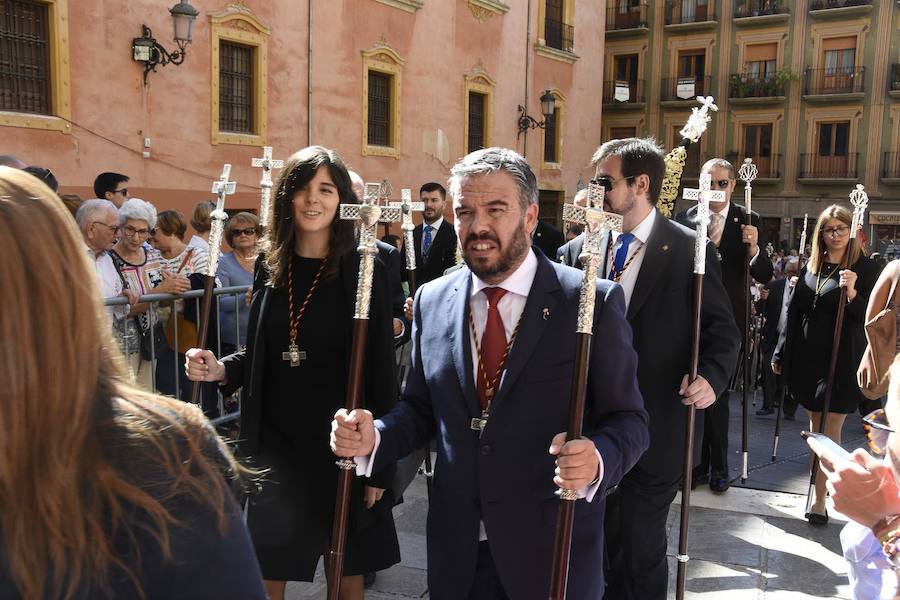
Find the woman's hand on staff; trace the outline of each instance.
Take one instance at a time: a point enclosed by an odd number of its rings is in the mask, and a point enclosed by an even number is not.
[[[716,394],[706,379],[699,375],[692,383],[688,382],[689,377],[686,373],[679,389],[679,393],[682,397],[682,404],[688,406],[692,405],[697,409],[704,409],[713,404],[716,400]]]
[[[782,371],[780,362],[776,362],[772,361],[771,366],[772,370],[775,375],[781,375]]]
[[[375,431],[372,413],[366,410],[358,409],[348,412],[342,408],[336,412],[332,425],[332,431],[330,437],[330,446],[335,455],[344,458],[352,458],[358,456],[368,456],[373,453],[375,442]]]
[[[567,433],[558,433],[553,439],[549,451],[550,455],[557,456],[554,483],[562,489],[571,490],[579,490],[590,485],[598,477],[600,460],[594,442],[586,438],[582,438],[566,441]]]
[[[857,295],[857,291],[855,290],[855,286],[857,279],[857,274],[849,269],[844,269],[839,272],[839,285],[846,288],[848,301],[853,301]]]
[[[367,508],[370,509],[374,506],[374,504],[381,500],[385,490],[380,488],[372,487],[368,486],[364,486],[364,501]]]
[[[191,348],[186,352],[185,369],[187,377],[192,381],[216,382],[225,380],[225,366],[221,361],[217,360],[215,356],[211,351],[195,348]]]

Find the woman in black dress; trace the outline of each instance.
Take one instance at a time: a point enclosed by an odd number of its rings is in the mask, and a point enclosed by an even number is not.
[[[853,217],[846,208],[833,204],[821,213],[814,229],[809,262],[801,271],[788,311],[788,321],[772,360],[773,371],[778,374],[784,371],[791,394],[808,411],[811,431],[818,431],[824,408],[824,397],[832,351],[840,287],[846,288],[847,294],[834,386],[825,427],[825,434],[840,444],[842,427],[847,414],[853,413],[864,399],[857,385],[856,372],[866,345],[864,326],[866,308],[870,294],[878,277],[878,268],[874,261],[865,256],[857,240],[849,235]],[[825,480],[823,474],[818,472],[812,504],[806,518],[813,524],[827,523]]]
[[[312,581],[318,560],[327,550],[333,517],[338,469],[328,444],[332,418],[345,401],[358,267],[354,223],[337,217],[339,203],[356,203],[347,169],[332,150],[316,146],[303,149],[288,159],[276,185],[264,260],[258,261],[257,286],[250,312],[246,349],[218,361],[211,353],[189,350],[187,366],[189,378],[220,382],[226,395],[243,386],[243,395],[239,451],[257,466],[271,469],[260,495],[249,498],[248,526],[271,600],[283,599],[286,581]],[[392,468],[367,480],[372,488],[355,479],[341,598],[363,598],[362,573],[379,571],[399,562],[399,547],[391,513],[393,499],[383,491],[391,486]],[[397,399],[388,275],[382,263],[376,259],[362,401],[377,415],[387,412]]]

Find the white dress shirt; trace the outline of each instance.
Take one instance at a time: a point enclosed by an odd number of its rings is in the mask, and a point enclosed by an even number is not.
[[[724,235],[724,228],[727,227],[727,216],[730,209],[730,202],[727,202],[721,210],[717,211],[710,211],[713,213],[717,214],[721,216],[723,220],[723,237]],[[755,255],[749,261],[751,266],[760,254],[760,249],[757,243],[757,251]],[[740,225],[745,225],[745,223],[740,223]]]
[[[623,289],[627,310],[646,251],[645,247],[651,233],[657,212],[655,208],[631,231],[635,239],[631,241],[625,263],[633,256],[633,260],[622,274],[618,283]],[[619,239],[620,235],[618,232],[613,232],[613,240],[611,256],[614,257],[621,246]],[[605,272],[601,274],[601,278],[607,278],[612,267],[612,258],[606,257],[609,264],[605,265]]]
[[[424,253],[425,228],[431,226],[432,230],[431,234],[432,238],[431,240],[433,245],[436,235],[444,220],[443,216],[439,216],[437,220],[430,224],[423,221],[422,225],[423,229],[422,245],[420,249],[423,255]]]
[[[92,249],[85,246],[86,251],[93,263],[100,288],[102,298],[112,298],[122,295],[123,289],[122,280],[118,273],[108,252],[103,251],[98,254]],[[108,307],[108,311],[111,317],[115,319],[125,318],[131,307],[125,304],[124,306],[114,306]]]

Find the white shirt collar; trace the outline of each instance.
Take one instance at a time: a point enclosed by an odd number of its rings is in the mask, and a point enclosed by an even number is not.
[[[433,223],[429,225],[428,223],[423,222],[423,234],[424,232],[424,228],[429,226],[433,228],[434,232],[435,232],[439,229],[442,224],[444,219],[442,215]]]
[[[646,243],[652,231],[657,211],[654,207],[648,214],[631,232],[636,239],[642,243]],[[613,243],[617,241],[620,234],[618,232],[614,232]]]
[[[485,282],[472,273],[472,288],[471,295],[473,296],[487,287],[500,287],[512,293],[522,296],[527,297],[532,286],[536,273],[538,262],[533,250],[529,249],[526,258],[519,267],[503,281],[494,286]]]

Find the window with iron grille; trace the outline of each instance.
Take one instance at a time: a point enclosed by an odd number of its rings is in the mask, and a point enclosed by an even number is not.
[[[220,58],[219,81],[219,131],[254,134],[253,102],[253,83],[254,75],[253,70],[254,48],[221,40],[219,48]]]
[[[393,76],[389,74],[370,70],[368,74],[368,123],[367,140],[369,145],[389,147],[394,146],[391,134],[391,111]]]
[[[469,96],[468,129],[467,152],[471,152],[483,148],[485,139],[485,120],[486,98],[485,94],[470,91]]]
[[[52,114],[51,95],[50,48],[49,37],[49,10],[47,4],[26,0],[0,0],[0,110],[42,114]]]
[[[558,131],[557,126],[558,108],[554,108],[554,112],[545,118],[544,149],[544,157],[543,161],[546,163],[554,163],[558,162]]]

